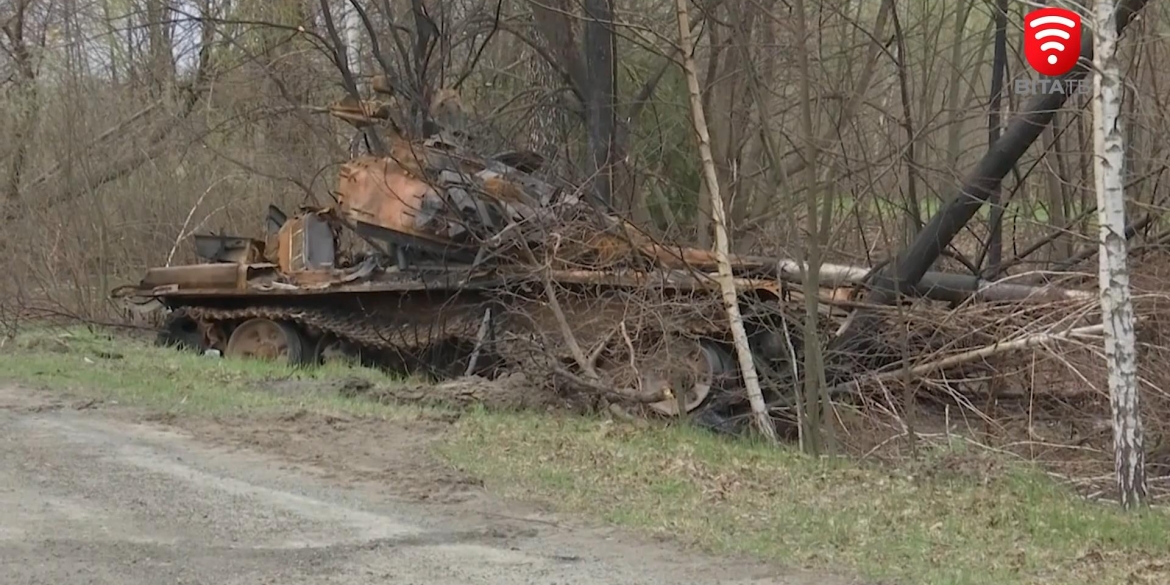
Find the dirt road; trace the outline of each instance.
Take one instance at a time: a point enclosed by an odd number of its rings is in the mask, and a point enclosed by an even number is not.
[[[117,583],[123,585],[167,583],[251,584],[255,583],[438,584],[726,584],[845,585],[848,581],[779,573],[773,568],[702,556],[661,543],[641,541],[612,531],[574,526],[552,517],[494,503],[488,495],[458,504],[425,504],[386,496],[376,485],[336,481],[271,453],[209,442],[168,425],[141,423],[95,409],[77,410],[75,403],[48,402],[27,389],[0,388],[0,582],[14,584]]]

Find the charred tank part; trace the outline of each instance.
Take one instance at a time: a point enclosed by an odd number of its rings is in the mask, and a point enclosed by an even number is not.
[[[368,361],[362,358],[367,357],[363,352],[361,347],[344,339],[339,338],[334,334],[326,332],[319,336],[314,344],[312,362],[321,365],[335,364],[348,365],[369,365]]]
[[[432,274],[416,269],[398,274],[376,263],[377,256],[368,256],[360,266],[343,269],[282,271],[276,267],[266,268],[211,264],[188,267],[198,272],[208,265],[231,269],[213,282],[171,274],[169,280],[154,274],[148,279],[160,297],[180,306],[206,330],[204,344],[232,357],[278,359],[292,364],[322,362],[339,347],[342,354],[359,355],[361,362],[394,372],[440,379],[472,374],[492,378],[511,371],[522,371],[543,380],[543,372],[526,368],[525,358],[536,353],[549,355],[571,370],[577,365],[561,339],[555,318],[543,301],[539,277],[525,271],[501,279],[498,266],[481,274],[449,266]],[[625,329],[623,336],[610,338],[605,362],[627,370],[619,388],[667,390],[670,396],[647,408],[647,414],[673,416],[696,409],[737,386],[739,374],[717,300],[699,288],[677,287],[647,289],[636,281],[600,283],[588,277],[583,284],[557,276],[563,307],[578,342],[589,348],[601,347],[603,332]],[[241,269],[249,272],[242,289],[235,279]],[[245,325],[257,318],[277,325]],[[673,359],[657,358],[663,351]],[[295,218],[285,226],[293,229]]]
[[[209,247],[198,265],[151,268],[133,292],[178,309],[197,323],[202,345],[235,357],[274,359],[295,365],[351,357],[392,371],[437,378],[521,370],[537,383],[551,385],[557,371],[610,378],[603,395],[640,406],[650,415],[676,416],[712,408],[733,414],[745,406],[738,366],[709,251],[657,243],[618,216],[604,216],[561,186],[541,181],[529,173],[540,161],[516,153],[486,159],[442,140],[409,141],[395,137],[387,157],[359,157],[341,166],[335,206],[303,209],[290,216],[273,207],[264,220],[265,238],[244,242],[213,235],[200,241]],[[799,365],[800,337],[779,313],[784,304],[776,262],[738,258],[731,260],[753,358],[771,368],[769,400],[791,392],[792,368]],[[342,235],[359,237],[371,250],[360,250]],[[549,310],[554,290],[561,310]],[[774,274],[758,274],[769,265]]]
[[[206,347],[203,334],[197,321],[187,314],[186,310],[180,309],[168,314],[161,329],[156,338],[156,344],[161,346],[193,351],[203,351]]]
[[[432,377],[448,377],[464,373],[481,335],[485,303],[483,295],[470,291],[460,294],[447,290],[392,290],[345,294],[281,294],[279,287],[267,295],[230,295],[185,299],[182,313],[195,320],[204,332],[203,345],[221,350],[226,356],[277,359],[293,364],[320,363],[334,358],[357,357],[362,364],[378,366],[391,372]],[[483,332],[474,373],[482,375],[498,367],[500,362],[494,347],[495,331]]]
[[[238,236],[203,234],[194,234],[195,253],[198,257],[213,263],[230,263],[245,264],[263,261],[264,249],[264,241]]]
[[[284,273],[301,272],[332,269],[337,262],[337,237],[334,226],[320,213],[308,213],[285,222],[277,234],[278,244],[276,255],[277,264]]]
[[[287,221],[289,216],[276,206],[270,204],[268,207],[265,222],[265,230],[270,235],[276,235]]]
[[[635,355],[630,355],[629,348],[623,349],[619,343],[595,365],[604,383],[613,388],[627,388],[639,395],[661,395],[663,399],[646,404],[655,413],[672,417],[695,410],[705,403],[712,394],[728,387],[737,374],[735,363],[723,344],[711,339],[690,338],[680,335],[663,335],[657,340],[639,340],[633,344]],[[575,365],[570,362],[563,366],[569,368]]]
[[[799,357],[801,353],[801,346],[799,332],[793,330],[790,324],[787,337],[784,331],[784,323],[777,326],[770,326],[766,323],[749,321],[744,328],[749,328],[748,335],[749,346],[753,354],[773,365],[778,367],[788,364],[794,356]]]
[[[354,232],[362,237],[377,241],[393,260],[398,269],[405,271],[419,266],[440,265],[444,263],[471,264],[476,256],[474,249],[468,247],[436,243],[396,232],[379,226],[358,221],[354,226]]]
[[[650,408],[663,415],[673,416],[694,411],[707,401],[712,393],[728,389],[738,377],[738,368],[727,346],[712,340],[702,339],[683,344],[672,344],[678,349],[672,359],[657,363],[658,367],[650,370],[650,382],[665,380],[668,385],[669,395],[666,400],[649,404]]]
[[[309,361],[311,351],[307,349],[305,336],[292,324],[286,321],[276,321],[264,318],[253,318],[245,321],[234,328],[228,340],[224,356],[232,358],[247,358],[268,360],[295,366],[303,365]]]

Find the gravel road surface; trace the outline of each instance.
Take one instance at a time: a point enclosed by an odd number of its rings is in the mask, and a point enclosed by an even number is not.
[[[428,505],[386,496],[384,492],[351,482],[335,482],[266,452],[214,444],[163,424],[149,424],[107,415],[100,410],[39,403],[31,390],[0,387],[0,583],[11,584],[277,584],[530,584],[723,584],[846,585],[848,581],[779,573],[773,568],[686,552],[662,542],[639,540],[615,531],[569,525],[548,516],[511,509],[507,515],[482,502],[456,506]]]

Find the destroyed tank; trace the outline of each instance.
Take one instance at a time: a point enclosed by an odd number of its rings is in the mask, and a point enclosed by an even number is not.
[[[473,374],[490,377],[519,370],[538,383],[572,387],[614,401],[628,400],[667,417],[694,410],[722,395],[723,404],[738,404],[740,379],[727,318],[714,275],[715,257],[708,251],[658,244],[625,221],[576,196],[572,188],[536,178],[540,158],[527,152],[480,157],[439,136],[416,141],[392,137],[385,156],[358,156],[339,167],[333,206],[303,208],[290,215],[270,205],[261,235],[194,235],[196,264],[149,268],[139,283],[116,289],[113,295],[139,302],[157,301],[168,311],[159,342],[202,350],[216,349],[228,358],[260,358],[302,365],[347,358],[394,371],[442,378]],[[751,347],[758,364],[787,373],[794,345],[777,318],[781,296],[776,279],[751,276],[751,265],[736,264],[737,282]]]

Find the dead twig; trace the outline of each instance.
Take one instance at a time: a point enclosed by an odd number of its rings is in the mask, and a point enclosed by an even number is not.
[[[228,175],[212,182],[198,198],[189,211],[181,228],[168,254],[165,266],[170,267],[180,242],[191,235],[187,232],[187,228],[195,212],[202,203],[205,198],[216,186],[230,178],[237,176],[235,175]]]
[[[640,392],[634,391],[626,392],[609,387],[598,382],[590,381],[559,366],[553,365],[552,371],[576,389],[596,394],[610,400],[643,404],[659,402],[667,398],[661,390],[653,392]]]
[[[900,376],[919,377],[934,371],[944,370],[960,365],[970,363],[996,355],[1043,345],[1055,341],[1067,341],[1079,338],[1088,338],[1103,332],[1103,325],[1097,324],[1056,332],[1049,331],[1028,335],[1008,342],[997,342],[991,345],[953,355],[909,368],[908,373],[901,368],[866,377],[859,378],[833,388],[832,393],[847,392],[850,387],[857,388],[866,383],[879,383],[896,379]]]

